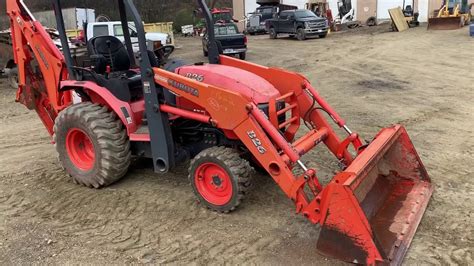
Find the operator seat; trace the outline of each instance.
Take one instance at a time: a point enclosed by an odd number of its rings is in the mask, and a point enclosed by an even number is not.
[[[94,75],[84,78],[94,80],[99,85],[106,88],[116,97],[120,100],[127,102],[139,98],[143,95],[142,86],[141,75],[139,71],[131,69],[132,65],[127,50],[122,42],[116,36],[97,36],[88,41],[87,47],[92,63],[93,71],[99,75]],[[150,60],[152,67],[158,67],[159,65],[155,56],[151,51],[148,51],[148,56]],[[107,67],[110,67],[110,73],[107,73]]]
[[[100,36],[92,38],[88,43],[87,47],[89,54],[94,61],[95,72],[99,74],[104,74],[106,71],[106,67],[110,66],[112,72],[129,71],[131,67],[131,61],[128,55],[128,53],[124,45],[117,37],[113,36]]]

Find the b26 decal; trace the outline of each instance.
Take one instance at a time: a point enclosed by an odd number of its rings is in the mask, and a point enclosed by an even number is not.
[[[186,72],[185,77],[196,80],[196,81],[203,82],[204,80],[204,76],[200,74],[192,73],[187,73]]]
[[[252,141],[255,146],[259,152],[261,154],[262,154],[266,153],[266,149],[263,146],[260,140],[257,136],[257,134],[253,131],[248,131],[247,133],[249,137]]]

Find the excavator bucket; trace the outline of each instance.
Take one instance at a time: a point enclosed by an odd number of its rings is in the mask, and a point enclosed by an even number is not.
[[[460,17],[448,17],[430,18],[428,22],[428,29],[435,30],[453,30],[461,28],[464,26],[464,21],[462,16],[458,16]]]
[[[399,125],[391,128],[383,129],[374,140],[352,163],[346,170],[338,174],[328,186],[322,197],[321,204],[322,215],[320,236],[317,245],[318,250],[326,255],[350,262],[371,265],[379,264],[400,265],[423,215],[433,191],[430,179],[405,129]]]

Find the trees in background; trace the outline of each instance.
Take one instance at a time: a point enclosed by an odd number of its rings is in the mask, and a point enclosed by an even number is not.
[[[190,24],[193,22],[193,11],[196,7],[196,0],[135,0],[135,3],[141,14],[142,18],[145,22],[157,22],[172,21],[176,23],[175,27],[179,29],[181,25]],[[97,15],[101,14],[105,15],[114,20],[118,18],[118,10],[110,6],[114,6],[116,1],[81,0],[63,0],[62,3],[63,8],[74,7],[84,8],[85,7],[95,9]],[[51,9],[51,0],[25,0],[26,5],[34,12],[38,11],[49,10]],[[0,30],[8,27],[8,21],[5,14],[0,14]],[[232,7],[232,0],[218,0],[218,6],[225,7]],[[0,12],[4,12],[6,3],[6,0],[0,0]]]

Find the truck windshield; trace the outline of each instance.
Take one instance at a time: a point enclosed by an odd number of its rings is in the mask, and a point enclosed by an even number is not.
[[[114,36],[118,37],[122,37],[124,36],[123,29],[121,24],[116,24],[118,25],[114,25]],[[134,26],[135,25],[129,24],[129,30],[130,34],[132,37],[137,36],[136,30]]]
[[[233,19],[231,13],[229,12],[215,12],[217,13],[213,13],[213,17],[214,21],[231,21]]]
[[[272,14],[273,12],[273,8],[258,8],[256,11],[257,14]]]
[[[295,16],[298,18],[302,18],[317,17],[312,11],[306,10],[295,11]]]
[[[238,30],[236,26],[237,25],[221,25],[217,26],[216,24],[214,31],[216,36],[229,35],[233,35],[238,34]]]

